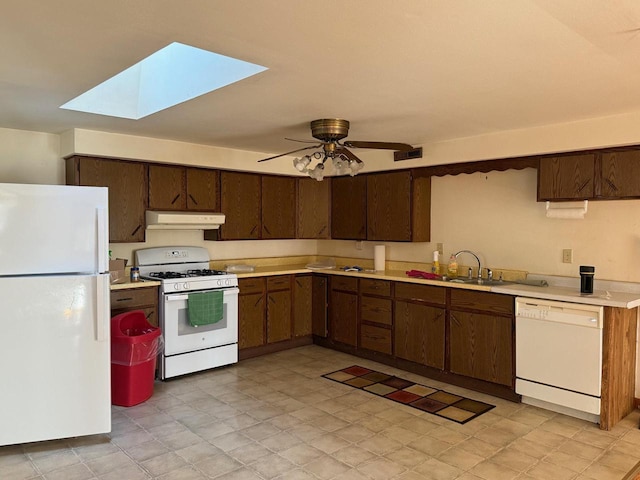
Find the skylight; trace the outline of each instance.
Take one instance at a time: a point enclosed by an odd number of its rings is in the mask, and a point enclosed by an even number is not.
[[[64,104],[60,108],[136,120],[236,82],[266,70],[265,67],[197,48],[174,42],[111,78]]]

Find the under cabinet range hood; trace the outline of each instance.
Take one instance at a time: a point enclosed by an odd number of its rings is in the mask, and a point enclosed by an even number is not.
[[[193,212],[161,211],[146,211],[146,229],[153,229],[191,230],[205,230],[218,229],[225,221],[225,215],[221,213]]]

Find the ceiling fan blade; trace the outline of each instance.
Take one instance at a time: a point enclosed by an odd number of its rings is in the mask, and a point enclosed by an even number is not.
[[[304,143],[312,143],[316,144],[317,142],[317,140],[301,140],[289,138],[285,137],[285,140],[297,142]]]
[[[352,141],[346,141],[342,143],[348,147],[357,148],[380,149],[386,149],[398,151],[408,151],[413,150],[414,147],[408,144],[403,143],[385,142]]]
[[[273,156],[259,160],[258,161],[258,162],[262,162],[270,160],[284,156],[301,151],[311,149],[317,148],[321,147],[321,143],[317,145],[305,147]]]
[[[336,149],[336,153],[341,154],[348,158],[348,159],[356,161],[358,163],[363,163],[361,159],[359,158],[349,150],[343,147]]]

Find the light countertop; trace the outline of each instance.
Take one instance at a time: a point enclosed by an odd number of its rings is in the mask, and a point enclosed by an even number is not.
[[[413,283],[436,286],[490,292],[532,298],[552,300],[611,307],[634,308],[640,305],[640,293],[620,291],[616,291],[613,284],[609,290],[594,290],[594,295],[580,295],[579,287],[555,285],[551,284],[545,287],[517,284],[507,284],[500,286],[490,286],[471,284],[462,284],[408,277],[404,271],[398,270],[387,270],[383,272],[366,271],[356,272],[348,272],[338,269],[327,269],[311,270],[302,265],[293,265],[284,265],[256,267],[255,272],[237,273],[238,278],[246,278],[293,274],[316,273],[347,276]]]
[[[142,280],[135,282],[131,282],[127,280],[127,281],[123,283],[111,284],[110,287],[111,290],[117,290],[137,288],[142,288],[158,286],[162,283],[160,281]]]

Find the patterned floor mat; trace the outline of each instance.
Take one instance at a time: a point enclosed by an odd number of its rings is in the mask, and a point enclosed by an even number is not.
[[[463,424],[479,416],[495,407],[495,406],[453,394],[380,372],[379,372],[356,365],[323,375],[323,377],[352,387],[360,389],[390,400],[413,407],[431,414]]]

